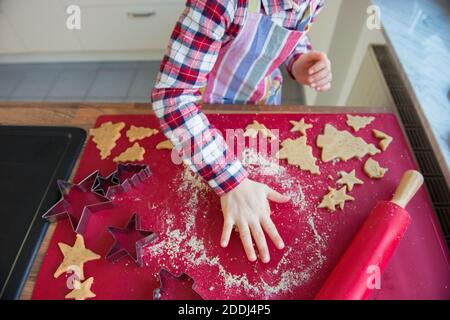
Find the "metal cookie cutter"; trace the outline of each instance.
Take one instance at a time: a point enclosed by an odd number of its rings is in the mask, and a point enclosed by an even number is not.
[[[204,300],[195,290],[195,282],[190,276],[185,273],[181,273],[180,275],[175,275],[165,269],[161,269],[159,272],[160,287],[155,289],[153,292],[153,299],[156,300]]]
[[[71,224],[74,231],[81,234],[85,232],[91,214],[103,210],[113,207],[112,197],[127,192],[151,176],[151,172],[148,166],[144,164],[119,164],[116,171],[106,177],[102,177],[97,170],[85,178],[80,183],[75,184],[65,181],[59,180],[58,185],[62,196],[60,200],[43,215],[43,218],[51,220],[69,218]]]
[[[130,219],[127,223],[124,228],[108,227],[109,232],[115,240],[114,243],[106,255],[105,258],[113,262],[115,262],[126,256],[128,256],[134,260],[139,266],[143,267],[142,254],[142,249],[157,238],[156,234],[150,231],[144,230],[141,227],[136,213],[133,213]]]

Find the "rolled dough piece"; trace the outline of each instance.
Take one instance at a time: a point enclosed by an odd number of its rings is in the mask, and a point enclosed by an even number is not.
[[[304,118],[303,118],[299,121],[290,121],[290,122],[293,126],[291,130],[289,131],[294,132],[299,132],[303,135],[306,135],[306,130],[307,130],[313,127],[312,126],[311,124],[307,124],[304,122]]]
[[[263,135],[264,138],[276,139],[276,136],[264,125],[259,123],[258,121],[254,120],[252,124],[247,125],[246,130],[244,133],[244,137],[247,137],[256,138],[259,132]]]
[[[393,138],[385,133],[381,131],[374,129],[373,130],[373,135],[378,139],[380,139],[379,146],[382,151],[385,151],[391,143],[393,140]]]
[[[371,158],[370,158],[365,162],[364,167],[364,172],[371,178],[375,179],[379,179],[383,178],[388,169],[386,168],[381,167],[379,163]]]
[[[355,199],[354,198],[346,194],[346,186],[345,186],[338,190],[337,190],[333,188],[329,187],[329,192],[323,198],[321,202],[318,207],[319,208],[326,208],[330,210],[331,211],[336,211],[336,206],[339,206],[340,209],[343,210],[345,205],[345,201],[352,201]]]
[[[354,198],[346,194],[347,189],[346,186],[343,187],[335,191],[333,196],[333,200],[339,205],[340,209],[342,209],[343,210],[345,205],[345,201],[353,201],[354,199]]]
[[[115,162],[128,162],[141,161],[144,159],[145,149],[139,145],[140,144],[136,142],[132,147],[130,147],[112,160]]]
[[[347,115],[347,125],[353,128],[356,132],[365,127],[369,124],[375,119],[374,117],[370,117],[358,116]]]
[[[96,294],[91,291],[91,287],[95,278],[91,277],[86,280],[86,281],[82,282],[77,280],[74,283],[74,289],[65,296],[66,299],[85,300],[91,298],[96,297]]]
[[[319,208],[326,208],[331,211],[335,211],[336,209],[336,204],[332,197],[331,191],[323,197],[321,202],[318,207]]]
[[[335,183],[342,185],[346,185],[349,191],[352,191],[354,185],[357,184],[363,184],[363,181],[357,178],[355,172],[355,170],[352,170],[352,171],[348,173],[344,171],[339,172],[339,175],[342,177]]]
[[[64,243],[58,243],[58,247],[59,247],[64,257],[63,260],[55,272],[54,275],[55,278],[59,277],[60,275],[69,271],[76,273],[79,279],[84,280],[84,263],[94,260],[100,259],[100,255],[99,255],[85,247],[84,239],[82,235],[77,234],[75,243],[72,247]]]
[[[133,125],[127,130],[126,134],[129,139],[130,142],[132,142],[146,138],[158,133],[159,131],[156,129],[149,128],[143,127],[138,127]]]
[[[360,159],[368,154],[374,155],[380,152],[373,144],[366,143],[362,138],[353,136],[349,131],[340,131],[338,130],[330,124],[325,124],[324,134],[317,136],[317,146],[322,149],[321,158],[323,162],[327,162],[337,158],[346,161],[352,158],[356,157]]]
[[[306,144],[306,136],[303,136],[295,140],[289,139],[282,142],[282,147],[276,156],[280,159],[287,159],[288,163],[292,165],[297,166],[301,169],[311,172],[313,174],[320,174],[319,168],[316,164],[317,159],[313,156],[312,152],[312,148]]]
[[[113,123],[109,121],[102,124],[100,127],[96,128],[90,129],[89,134],[93,136],[93,140],[97,148],[100,152],[100,156],[102,160],[107,158],[116,145],[116,141],[121,137],[120,131],[126,126],[124,122]]]
[[[165,140],[160,142],[156,145],[156,149],[158,150],[162,150],[164,149],[168,150],[172,150],[174,147],[170,140]]]

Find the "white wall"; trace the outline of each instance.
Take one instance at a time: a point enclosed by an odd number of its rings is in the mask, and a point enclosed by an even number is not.
[[[335,26],[337,22],[339,15],[340,8],[343,0],[330,0],[332,1],[327,1],[325,6],[322,10],[320,14],[318,15],[317,20],[312,27],[310,32],[309,37],[312,43],[314,50],[325,52],[329,54],[330,47],[333,39]],[[306,103],[309,105],[314,104],[315,100],[316,100],[317,92],[313,90],[308,87],[305,87],[305,93]]]
[[[312,29],[310,36],[316,50],[325,51],[332,62],[333,80],[332,88],[327,92],[317,94],[308,88],[306,91],[307,105],[345,105],[364,57],[370,44],[384,44],[385,42],[381,30],[369,30],[366,26],[367,16],[367,8],[372,4],[370,0],[336,0],[326,2],[327,7],[323,10],[324,15],[321,14]]]

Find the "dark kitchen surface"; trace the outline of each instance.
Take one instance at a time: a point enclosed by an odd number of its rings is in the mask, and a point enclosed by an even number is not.
[[[0,299],[16,299],[20,297],[21,290],[26,280],[34,259],[47,229],[48,223],[40,217],[60,197],[56,180],[69,178],[85,139],[86,134],[83,129],[70,127],[0,126],[0,263]]]

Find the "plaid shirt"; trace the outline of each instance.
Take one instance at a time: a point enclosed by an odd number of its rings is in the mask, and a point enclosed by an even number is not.
[[[212,70],[221,47],[235,38],[243,26],[247,10],[247,0],[187,0],[186,6],[173,30],[169,44],[162,62],[156,84],[152,92],[153,109],[160,122],[162,130],[180,152],[185,163],[195,172],[204,178],[219,196],[231,190],[247,177],[247,173],[240,162],[228,148],[220,132],[211,125],[206,117],[200,110],[199,103],[201,99],[200,89],[206,86],[208,73]],[[261,0],[264,12],[276,23],[286,28],[294,30],[299,27],[299,22],[310,1],[318,1],[317,9],[313,14],[314,18],[322,7],[324,0]],[[308,39],[305,35],[285,62],[288,72],[291,73],[292,64],[302,54],[312,49]]]

